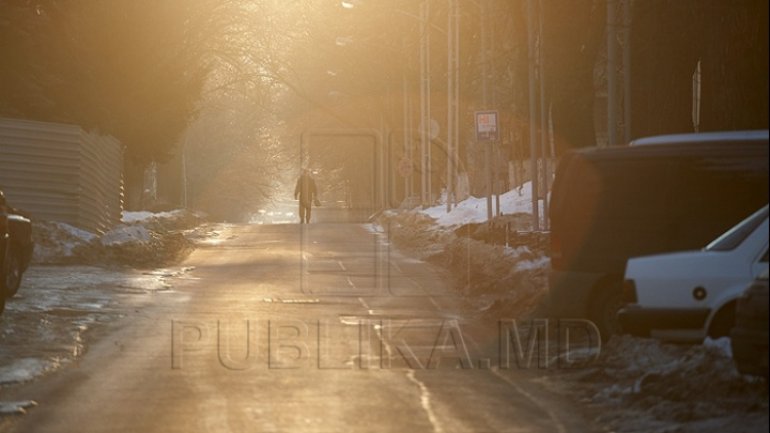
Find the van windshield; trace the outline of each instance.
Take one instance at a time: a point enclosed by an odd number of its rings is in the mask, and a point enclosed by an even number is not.
[[[768,206],[765,206],[723,234],[708,245],[704,250],[713,251],[727,251],[735,249],[739,245],[765,220],[768,218]]]

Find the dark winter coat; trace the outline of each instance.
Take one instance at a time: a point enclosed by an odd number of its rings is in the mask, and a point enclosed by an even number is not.
[[[299,197],[300,202],[310,207],[317,198],[317,191],[315,181],[311,176],[302,174],[298,179],[295,188],[295,194],[294,192],[295,199]]]

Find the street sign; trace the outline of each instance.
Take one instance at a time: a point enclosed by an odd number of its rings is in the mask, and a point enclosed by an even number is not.
[[[499,134],[498,111],[477,111],[475,114],[476,136],[478,142],[495,142],[499,140]]]

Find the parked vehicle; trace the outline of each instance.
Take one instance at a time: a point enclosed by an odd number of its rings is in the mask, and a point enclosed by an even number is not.
[[[746,216],[768,202],[768,131],[755,131],[689,134],[653,137],[638,140],[625,147],[584,149],[566,154],[557,167],[550,208],[551,230],[551,272],[549,276],[550,305],[552,316],[589,318],[595,322],[604,337],[621,330],[616,313],[622,305],[621,294],[626,262],[630,257],[701,248]]]
[[[0,190],[0,314],[4,310],[6,299],[15,295],[20,287],[23,274],[27,269],[31,260],[33,248],[31,237],[31,222],[23,213],[7,204],[4,194]]]
[[[736,367],[742,373],[768,378],[768,343],[770,323],[769,316],[769,305],[770,299],[768,283],[769,276],[766,270],[751,283],[737,300],[735,324],[731,332],[731,346]],[[767,262],[767,256],[763,259]]]
[[[619,319],[624,330],[636,335],[684,341],[701,341],[707,336],[714,338],[728,336],[735,323],[735,306],[737,300],[751,281],[768,269],[768,206],[765,206],[699,251],[690,251],[629,259],[625,275],[625,295],[632,303],[619,310]]]

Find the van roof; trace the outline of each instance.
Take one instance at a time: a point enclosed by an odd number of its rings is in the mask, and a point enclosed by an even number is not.
[[[768,130],[759,130],[757,131],[740,131],[665,135],[648,137],[635,140],[628,146],[596,147],[591,147],[574,150],[570,153],[578,154],[590,159],[618,159],[645,157],[664,157],[676,155],[707,155],[731,155],[735,154],[752,155],[766,155],[770,147]]]
[[[634,140],[630,144],[630,146],[688,143],[725,142],[748,141],[768,141],[770,134],[769,130],[745,130],[743,131],[731,131],[717,132],[695,133],[675,134],[646,137]]]

